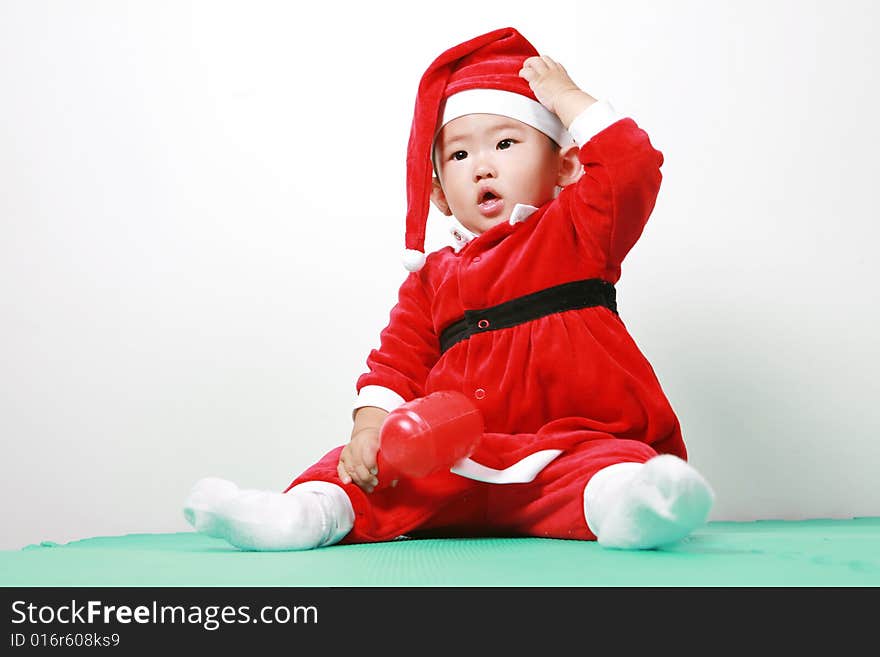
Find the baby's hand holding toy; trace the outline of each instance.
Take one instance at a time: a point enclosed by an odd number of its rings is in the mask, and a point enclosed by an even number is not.
[[[379,429],[372,427],[366,427],[354,434],[348,444],[343,448],[337,468],[337,472],[344,485],[353,482],[367,492],[371,492],[378,483],[376,476],[377,472],[377,454],[379,447]]]
[[[380,429],[380,446],[378,454],[379,472],[389,471],[413,478],[420,478],[441,470],[447,470],[460,460],[471,455],[481,441],[484,430],[482,414],[469,398],[457,391],[438,391],[406,403],[389,413]]]
[[[401,477],[420,478],[441,470],[450,468],[458,461],[471,455],[481,441],[484,430],[482,414],[469,398],[456,391],[438,391],[399,406],[386,415],[381,428],[367,427],[356,432],[341,453],[337,471],[343,484],[354,483],[367,493],[396,486]]]

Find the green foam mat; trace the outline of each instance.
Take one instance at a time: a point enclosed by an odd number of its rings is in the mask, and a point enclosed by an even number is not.
[[[651,551],[625,551],[606,549],[593,542],[530,538],[402,539],[380,544],[340,545],[307,552],[242,552],[222,541],[193,533],[145,534],[90,538],[61,545],[45,542],[15,551],[0,551],[0,586],[290,586],[294,587],[475,586],[880,586],[880,517],[837,520],[710,522],[676,545]]]

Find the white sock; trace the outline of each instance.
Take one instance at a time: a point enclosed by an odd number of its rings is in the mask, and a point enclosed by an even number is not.
[[[591,478],[584,490],[584,508],[587,524],[603,547],[629,549],[649,549],[676,542],[705,522],[714,500],[714,493],[703,477],[691,466],[676,456],[665,454],[654,457],[645,463],[618,463],[602,469]]]
[[[247,550],[271,551],[282,550],[304,550],[335,544],[351,530],[354,520],[354,513],[350,500],[342,488],[328,482],[312,481],[297,485],[287,493],[253,490],[242,490],[230,482],[214,478],[206,478],[196,483],[184,505],[184,516],[197,531],[223,539],[235,546]]]
[[[199,532],[212,537],[223,538],[224,532],[222,519],[217,517],[216,510],[221,502],[236,495],[240,492],[238,486],[229,481],[212,477],[199,480],[192,489],[184,505],[184,515],[189,524]]]

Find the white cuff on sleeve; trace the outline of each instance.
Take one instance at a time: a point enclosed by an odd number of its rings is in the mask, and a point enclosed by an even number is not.
[[[591,138],[623,117],[620,113],[618,113],[608,101],[603,100],[595,102],[578,115],[572,122],[568,130],[580,148],[587,143]]]
[[[353,407],[353,413],[362,407],[369,406],[377,407],[389,412],[406,402],[405,399],[392,390],[381,386],[371,385],[367,385],[360,389],[359,393]]]

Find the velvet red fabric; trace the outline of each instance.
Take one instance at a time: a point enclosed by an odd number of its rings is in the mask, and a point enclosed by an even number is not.
[[[562,312],[510,328],[476,334],[440,355],[438,336],[445,327],[461,318],[465,309],[481,309],[566,282],[597,277],[616,284],[620,276],[622,261],[639,237],[653,208],[661,181],[662,154],[652,147],[648,135],[627,117],[602,130],[579,150],[585,174],[522,223],[495,225],[456,253],[450,246],[430,254],[423,269],[406,277],[381,339],[381,346],[368,356],[369,372],[358,378],[357,389],[373,384],[391,389],[408,401],[437,390],[458,390],[471,397],[483,413],[488,434],[472,458],[489,467],[501,469],[540,449],[567,449],[579,441],[599,436],[637,440],[685,459],[686,453],[677,419],[652,368],[618,316],[603,306]],[[582,426],[583,437],[545,431],[547,424],[568,420]]]
[[[623,259],[637,241],[653,209],[661,181],[662,155],[633,120],[625,117],[597,134],[578,151],[585,175],[520,224],[501,223],[476,238],[456,253],[450,246],[429,255],[423,270],[407,275],[379,346],[367,356],[368,371],[358,379],[357,390],[367,385],[388,387],[407,401],[440,390],[457,390],[471,397],[483,415],[487,431],[472,459],[490,468],[504,469],[539,450],[556,449],[564,451],[528,483],[486,484],[445,471],[366,494],[354,484],[344,485],[356,512],[355,526],[345,542],[385,540],[413,531],[435,530],[450,533],[518,534],[586,539],[595,538],[583,520],[583,486],[599,469],[617,462],[643,462],[661,452],[687,458],[679,422],[652,368],[618,316],[604,306],[565,311],[510,328],[476,334],[440,354],[439,333],[468,309],[482,309],[565,282],[597,277],[616,284]],[[342,485],[335,471],[341,446],[300,475],[291,485],[318,479]]]

